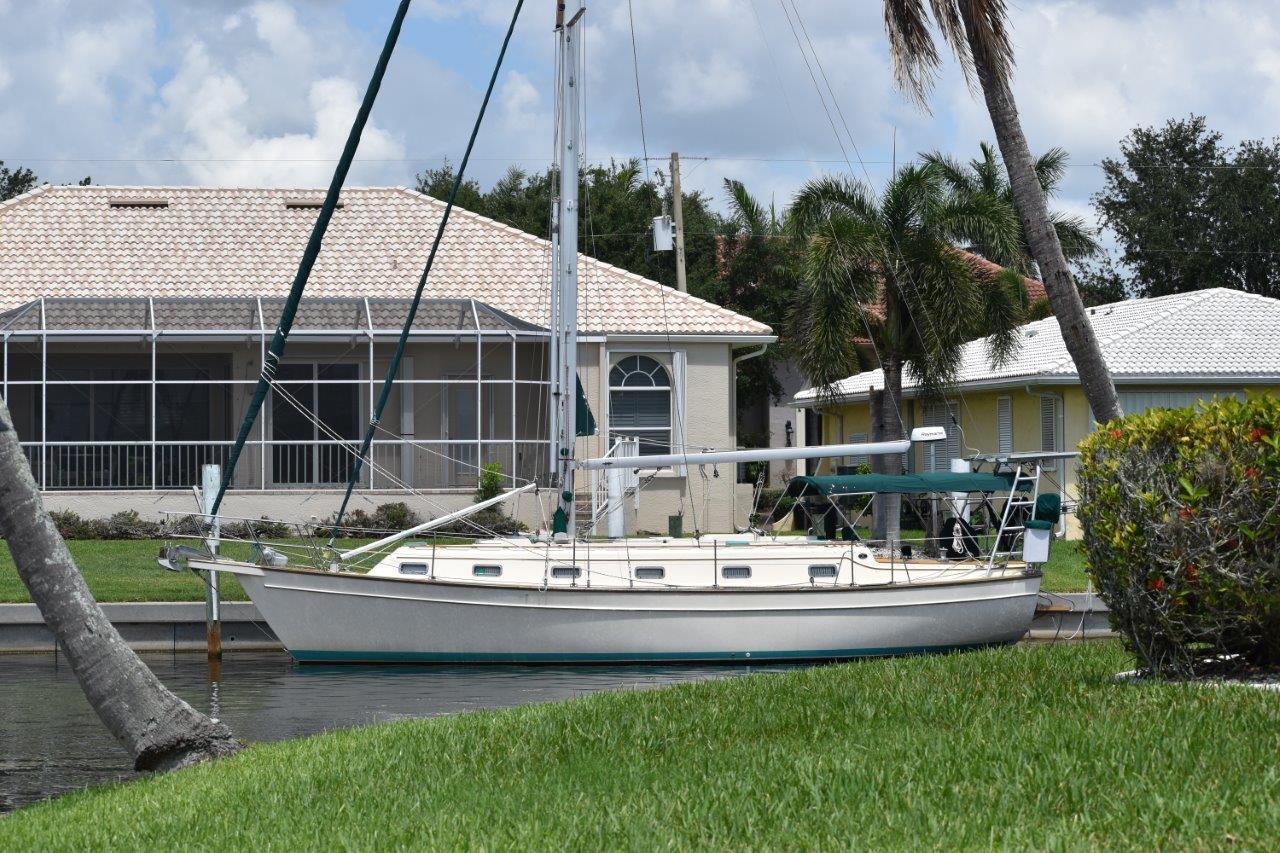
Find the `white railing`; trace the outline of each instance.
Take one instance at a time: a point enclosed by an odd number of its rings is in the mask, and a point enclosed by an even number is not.
[[[183,442],[179,441],[117,442],[22,442],[36,481],[43,490],[185,490],[199,483],[201,467],[206,464],[226,465],[233,442],[227,441]],[[448,489],[475,489],[482,465],[498,463],[511,486],[541,478],[548,467],[546,440],[501,439],[472,441],[425,440],[408,442],[391,439],[374,441],[357,485],[361,490]],[[252,441],[247,442],[239,459],[232,488],[239,490],[308,489],[335,489],[344,487],[351,473],[359,443],[355,441]]]
[[[587,528],[589,533],[595,533],[597,525],[612,507],[608,492],[608,470],[600,469],[590,469],[590,486],[591,513]],[[619,471],[622,479],[619,499],[624,501],[628,497],[632,497],[638,510],[639,504],[639,487],[640,477],[637,469],[625,467]],[[618,438],[602,458],[624,458],[640,456],[639,439],[632,437]]]

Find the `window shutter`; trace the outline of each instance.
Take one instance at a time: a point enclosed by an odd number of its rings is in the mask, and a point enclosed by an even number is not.
[[[959,457],[960,452],[959,441],[959,434],[956,424],[952,422],[957,412],[955,405],[940,403],[927,404],[924,413],[924,427],[944,427],[947,436],[945,441],[931,442],[925,445],[923,464],[925,471],[950,471],[951,460]]]
[[[865,465],[868,461],[868,457],[865,455],[854,455],[846,457],[846,465],[853,466]],[[848,443],[855,444],[864,443],[868,441],[868,435],[865,433],[853,433],[848,436]]]
[[[1044,396],[1040,398],[1041,404],[1041,450],[1045,452],[1053,452],[1057,450],[1057,398],[1050,396]]]
[[[1002,396],[997,398],[997,452],[1002,453],[1009,453],[1013,451],[1013,432],[1012,397]]]

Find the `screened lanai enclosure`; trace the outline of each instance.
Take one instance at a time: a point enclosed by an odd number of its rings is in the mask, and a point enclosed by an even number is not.
[[[224,464],[256,381],[282,304],[280,298],[43,298],[0,315],[3,344],[3,391],[37,482],[46,490],[162,490],[191,488],[205,463]],[[545,479],[548,472],[546,330],[469,299],[424,300],[413,325],[409,346],[359,484],[362,489],[474,489],[480,465],[497,462],[504,473],[523,479]],[[243,490],[339,488],[345,484],[409,304],[408,299],[304,298],[269,400],[236,469],[233,488]]]

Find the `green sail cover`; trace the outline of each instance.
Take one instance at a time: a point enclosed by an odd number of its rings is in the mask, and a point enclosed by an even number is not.
[[[930,473],[892,475],[876,474],[795,477],[789,482],[786,494],[792,497],[815,495],[831,496],[836,495],[877,493],[922,494],[958,492],[1009,492],[1013,476],[987,473],[968,473],[934,472]]]
[[[580,378],[578,378],[576,385],[576,435],[580,437],[591,436],[597,434],[597,423],[588,404]]]

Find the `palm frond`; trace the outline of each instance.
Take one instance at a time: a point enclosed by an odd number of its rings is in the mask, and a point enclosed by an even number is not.
[[[823,176],[808,181],[795,196],[785,218],[790,232],[796,236],[804,237],[827,223],[833,216],[844,215],[873,222],[880,214],[874,193],[865,184],[846,176]]]
[[[1029,301],[1020,276],[1010,270],[1002,270],[988,286],[982,288],[984,298],[983,313],[983,328],[988,334],[986,345],[989,363],[994,367],[1000,367],[1008,363],[1019,350],[1022,340],[1020,325],[1027,321]]]
[[[927,96],[935,83],[941,60],[929,28],[928,14],[924,0],[884,0],[884,18],[897,86],[909,97],[927,111]]]
[[[1015,62],[1008,26],[1007,0],[931,0],[934,16],[970,80],[976,67],[980,66],[997,81],[1005,85],[1009,82]]]
[[[931,165],[938,169],[944,180],[954,191],[975,192],[980,189],[980,184],[975,178],[976,170],[967,168],[954,158],[938,151],[920,153],[920,158],[923,162]]]
[[[1083,218],[1055,213],[1051,213],[1050,219],[1067,260],[1077,260],[1097,256],[1102,250],[1095,231],[1089,227]]]
[[[1036,159],[1033,165],[1038,181],[1046,197],[1054,196],[1057,187],[1064,178],[1068,160],[1068,155],[1066,151],[1058,146],[1050,149]]]
[[[765,236],[768,229],[768,216],[762,206],[747,190],[742,182],[725,177],[724,184],[729,203],[731,218],[733,222],[740,230],[751,236]]]

